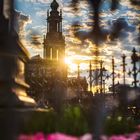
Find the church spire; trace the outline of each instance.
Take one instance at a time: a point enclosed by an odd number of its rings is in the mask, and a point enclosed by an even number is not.
[[[59,5],[56,0],[53,0],[50,6],[51,8],[52,9],[48,10],[47,15],[47,31],[46,35],[44,39],[44,58],[48,60],[52,60],[63,61],[63,60],[65,56],[65,42],[64,37],[62,33],[62,10],[58,10],[59,6]]]
[[[56,0],[53,0],[52,4],[51,2],[51,7],[52,11],[57,11],[57,10],[59,6],[59,5]]]
[[[57,34],[57,32],[60,33],[62,32],[62,12],[59,12],[58,9],[59,5],[56,0],[52,0],[54,1],[52,2],[50,8],[51,6],[51,11],[47,13],[47,33],[51,33],[49,34],[54,33],[56,32]]]

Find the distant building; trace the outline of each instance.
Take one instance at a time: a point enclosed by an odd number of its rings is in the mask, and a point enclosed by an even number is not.
[[[88,85],[87,81],[85,77],[78,77],[80,78],[74,77],[69,77],[67,80],[67,88],[68,86],[67,91],[67,98],[69,99],[76,98],[80,98],[78,99],[83,98],[85,97],[85,93],[86,95],[88,90]]]

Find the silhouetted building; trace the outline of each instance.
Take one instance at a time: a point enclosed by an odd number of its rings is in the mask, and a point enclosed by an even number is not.
[[[44,43],[43,51],[44,57],[42,58],[38,55],[31,58],[26,67],[26,79],[29,85],[30,85],[30,89],[28,91],[29,94],[33,96],[37,100],[43,100],[40,102],[46,102],[46,99],[51,100],[61,100],[58,98],[63,98],[67,84],[67,68],[65,62],[64,64],[65,50],[65,40],[62,34],[62,11],[58,12],[58,10],[57,10],[59,6],[56,0],[53,0],[50,7],[51,7],[51,11],[47,13],[47,32],[45,36],[44,34],[44,40],[43,45]]]
[[[44,46],[43,50],[44,58],[48,64],[49,67],[53,67],[56,66],[57,68],[57,70],[61,71],[60,76],[61,74],[62,78],[65,78],[66,80],[67,74],[66,64],[64,63],[65,53],[65,40],[63,35],[62,34],[62,13],[61,9],[59,13],[58,9],[59,5],[56,0],[53,0],[50,7],[51,7],[51,11],[48,10],[47,15],[47,32],[45,36],[44,34]]]
[[[59,6],[57,2],[55,1],[57,0],[53,0],[53,2],[51,4],[51,9],[50,13],[48,9],[47,16],[47,32],[45,36],[44,34],[44,58],[50,60],[55,60],[64,62],[65,54],[65,43],[64,36],[62,34],[62,13],[61,9],[60,12],[57,10]]]
[[[88,89],[88,85],[87,81],[85,77],[78,77],[80,78],[74,77],[69,77],[67,80],[67,88],[68,86],[67,93],[67,99],[69,100],[75,98],[79,98],[77,99],[81,98],[84,98],[86,96]]]

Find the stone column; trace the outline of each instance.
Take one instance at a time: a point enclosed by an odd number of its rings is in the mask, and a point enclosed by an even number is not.
[[[16,32],[12,26],[13,24],[12,18],[11,16],[10,20],[5,18],[3,14],[3,0],[1,0],[0,3],[0,98],[0,106],[9,107],[19,107],[30,106],[30,107],[35,105],[35,103],[33,99],[27,96],[26,92],[26,88],[30,87],[25,83],[24,76],[24,65],[29,57],[27,52],[23,45],[21,43]],[[13,15],[13,11],[11,15]],[[10,27],[9,29],[9,25],[11,25]]]
[[[4,0],[0,0],[0,139],[3,140],[16,140],[17,135],[20,130],[21,125],[20,124],[24,121],[27,116],[28,112],[29,114],[33,111],[33,107],[35,107],[35,101],[26,94],[26,90],[29,86],[25,83],[24,76],[24,66],[28,58],[28,54],[26,50],[22,44],[21,43],[16,32],[14,31],[12,17],[14,15],[14,11],[12,9],[11,12],[11,17],[7,20],[3,14],[3,6]]]

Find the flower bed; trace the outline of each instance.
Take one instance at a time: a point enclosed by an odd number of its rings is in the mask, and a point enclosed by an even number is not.
[[[94,136],[93,138],[91,134],[86,134],[80,137],[71,136],[60,133],[58,133],[50,134],[46,135],[42,133],[38,133],[34,135],[20,135],[17,140],[94,140]],[[122,135],[114,135],[109,137],[104,135],[100,136],[100,138],[98,139],[103,140],[140,140],[140,133],[136,133],[138,132],[130,134]]]
[[[55,111],[51,110],[47,112],[42,112],[32,113],[32,114],[29,119],[24,125],[21,130],[22,134],[16,139],[19,140],[95,140],[140,140],[140,120],[138,119],[134,119],[133,117],[129,117],[121,115],[121,113],[117,113],[112,116],[106,116],[104,122],[103,120],[100,127],[94,127],[98,125],[96,124],[94,120],[94,115],[91,115],[89,110],[87,111],[86,111],[82,108],[74,106],[71,107],[69,107],[65,108],[61,114],[56,113]],[[102,135],[98,138],[93,135],[87,133],[98,134],[96,133],[100,134],[102,133],[106,135]],[[95,130],[100,130],[98,131]],[[58,133],[55,132],[60,132]]]

